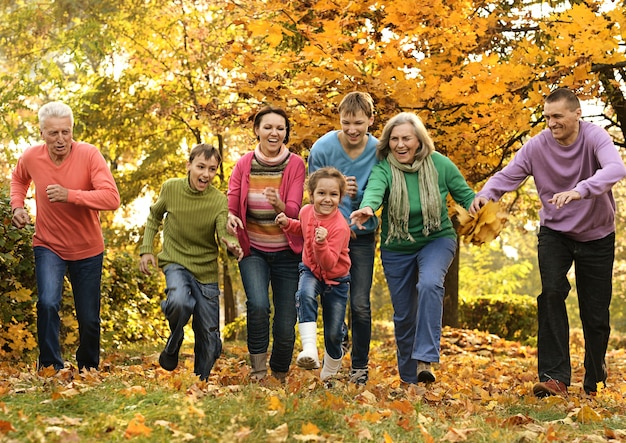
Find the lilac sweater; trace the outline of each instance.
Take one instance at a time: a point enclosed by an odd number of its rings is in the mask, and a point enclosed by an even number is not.
[[[549,129],[544,130],[525,144],[506,167],[490,178],[484,187],[477,195],[496,201],[505,193],[516,189],[526,177],[533,176],[542,205],[540,212],[540,224],[549,228],[563,233],[574,240],[585,242],[602,238],[615,230],[615,203],[611,190],[613,185],[626,176],[626,168],[608,133],[602,128],[588,122],[580,121],[580,130],[576,140],[571,146],[561,146],[556,142]],[[548,201],[556,193],[563,192],[573,190],[580,193],[582,199],[573,201],[559,209]]]

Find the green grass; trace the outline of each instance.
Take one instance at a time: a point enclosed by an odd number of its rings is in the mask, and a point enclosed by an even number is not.
[[[531,395],[536,369],[535,350],[482,333],[447,329],[442,340],[442,361],[435,369],[437,382],[428,386],[401,386],[397,374],[393,340],[389,335],[377,337],[370,356],[370,381],[365,388],[357,388],[341,377],[329,389],[319,381],[317,372],[293,368],[284,385],[271,378],[259,383],[249,382],[245,343],[227,341],[208,382],[200,382],[193,372],[192,346],[185,343],[179,369],[170,373],[159,368],[156,362],[160,348],[152,344],[143,344],[104,354],[100,372],[78,374],[72,367],[52,376],[38,376],[29,362],[0,363],[0,442],[132,441],[137,442],[185,441],[204,442],[265,442],[270,441],[387,442],[466,441],[472,442],[597,441],[616,435],[618,439],[626,437],[626,408],[623,400],[624,354],[617,349],[609,354],[610,385],[593,400],[580,393],[581,365],[575,366],[569,398],[536,399]],[[572,362],[579,362],[582,356],[573,352]],[[350,361],[347,356],[342,373],[346,373]],[[137,435],[128,435],[135,428]]]

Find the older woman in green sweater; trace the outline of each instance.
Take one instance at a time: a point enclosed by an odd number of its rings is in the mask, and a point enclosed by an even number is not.
[[[195,336],[195,354],[194,371],[202,380],[206,380],[222,348],[219,332],[218,239],[225,244],[229,251],[240,260],[244,255],[236,238],[228,234],[226,228],[228,211],[226,195],[211,185],[221,161],[219,151],[209,144],[198,144],[192,149],[187,166],[187,177],[169,179],[163,183],[158,199],[150,208],[140,252],[140,271],[150,275],[150,265],[157,266],[153,251],[154,239],[163,221],[163,247],[158,256],[158,264],[165,274],[167,298],[160,304],[171,328],[171,334],[159,359],[161,367],[172,372],[177,366],[179,352],[184,336],[183,329],[193,314],[192,328]]]
[[[360,208],[351,214],[351,223],[360,228],[382,206],[381,258],[393,305],[399,374],[402,381],[410,384],[436,381],[430,363],[439,362],[445,276],[456,251],[456,234],[448,214],[446,199],[449,193],[457,203],[469,209],[475,195],[453,162],[435,150],[433,142],[419,117],[411,113],[399,113],[386,124],[377,148],[377,156],[381,162],[372,169]]]

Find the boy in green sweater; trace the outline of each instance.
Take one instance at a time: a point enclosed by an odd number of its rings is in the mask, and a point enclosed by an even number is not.
[[[228,209],[226,196],[210,184],[217,172],[221,159],[219,152],[209,144],[198,144],[192,149],[187,166],[188,175],[184,178],[172,178],[163,183],[158,199],[150,208],[140,252],[141,257],[139,266],[142,273],[151,275],[150,267],[157,267],[157,261],[153,253],[154,239],[163,221],[163,249],[158,255],[158,266],[162,268],[166,279],[166,299],[160,304],[169,323],[171,334],[159,358],[159,365],[170,372],[177,368],[179,351],[184,337],[184,327],[193,314],[192,326],[195,336],[195,354],[194,371],[202,380],[206,380],[222,348],[219,332],[218,238],[225,244],[229,252],[239,260],[244,256],[236,238],[227,233],[226,228]]]

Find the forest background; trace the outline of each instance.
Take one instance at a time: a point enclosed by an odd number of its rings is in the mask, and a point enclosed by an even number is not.
[[[43,103],[58,99],[72,106],[75,114],[75,138],[98,146],[110,166],[122,195],[122,207],[114,213],[101,213],[107,246],[104,281],[103,326],[109,346],[165,334],[165,322],[158,308],[164,282],[158,274],[149,279],[137,272],[137,250],[149,204],[166,178],[184,174],[189,147],[203,141],[219,146],[225,158],[215,185],[224,190],[236,159],[255,145],[250,118],[264,103],[285,107],[293,122],[291,149],[306,158],[313,141],[338,125],[337,105],[345,93],[356,90],[368,91],[375,100],[376,114],[372,134],[379,135],[386,120],[400,111],[416,112],[425,121],[439,151],[450,157],[475,189],[502,167],[529,137],[543,129],[542,104],[550,90],[561,85],[574,89],[585,102],[585,118],[605,126],[623,154],[626,107],[624,96],[626,5],[615,1],[435,1],[413,0],[398,2],[331,0],[310,1],[212,0],[0,1],[0,146],[3,216],[0,263],[3,274],[0,284],[0,355],[13,358],[34,347],[34,281],[28,231],[18,232],[10,226],[8,202],[9,173],[24,147],[39,141],[36,112]],[[479,247],[461,242],[447,294],[447,324],[462,325],[456,300],[479,296],[511,300],[520,298],[532,306],[539,289],[535,253],[538,200],[531,182],[503,199],[510,220],[498,240]],[[624,248],[626,191],[621,183],[614,189],[618,203],[618,229],[612,318],[615,331],[626,331],[626,252]],[[237,337],[245,328],[244,296],[234,261],[223,256],[225,335]],[[377,262],[373,295],[376,318],[390,320],[391,308],[381,268]],[[64,335],[67,344],[76,340],[72,309],[64,309]],[[569,300],[574,326],[577,321],[575,290]]]
[[[569,398],[536,399],[531,393],[536,377],[536,350],[532,345],[533,311],[539,284],[535,257],[538,203],[532,182],[503,199],[510,218],[498,239],[478,247],[461,241],[458,259],[447,277],[446,324],[468,326],[467,312],[482,312],[471,324],[499,335],[457,328],[443,329],[441,362],[436,368],[437,382],[429,386],[401,387],[397,374],[389,298],[379,261],[372,293],[375,318],[369,383],[358,388],[340,379],[332,389],[322,385],[315,371],[291,370],[286,382],[250,383],[246,361],[244,296],[234,260],[222,256],[226,347],[207,384],[194,377],[190,342],[184,344],[180,368],[171,373],[158,368],[157,357],[168,331],[158,303],[163,297],[163,275],[143,276],[138,271],[138,248],[149,205],[165,179],[184,174],[189,148],[197,142],[213,143],[223,151],[224,163],[215,184],[225,191],[235,160],[255,146],[251,118],[264,103],[286,108],[294,125],[290,148],[306,158],[313,141],[338,125],[337,104],[348,91],[368,91],[375,100],[376,114],[372,133],[378,136],[388,118],[401,111],[416,112],[425,122],[438,150],[452,159],[475,189],[504,166],[527,139],[545,128],[541,105],[549,91],[561,85],[574,89],[585,103],[583,117],[607,128],[621,153],[625,154],[626,102],[624,98],[626,1],[301,0],[0,0],[0,309],[0,441],[64,442],[73,441],[356,441],[589,442],[626,440],[626,363],[623,334],[626,330],[626,191],[624,182],[614,187],[618,210],[608,387],[595,398],[585,397],[581,386],[584,345],[579,330],[572,334],[573,383]],[[64,297],[62,334],[69,365],[57,374],[35,373],[35,288],[30,228],[19,231],[10,225],[9,175],[24,147],[40,141],[36,115],[40,105],[52,100],[66,101],[75,111],[75,138],[98,146],[110,166],[123,198],[119,211],[101,213],[107,250],[103,275],[103,358],[100,371],[78,373],[71,363],[77,337],[71,297]],[[578,326],[575,287],[568,301],[572,326]]]

